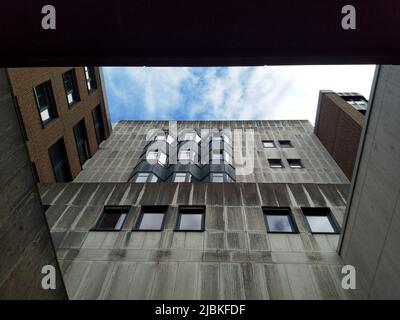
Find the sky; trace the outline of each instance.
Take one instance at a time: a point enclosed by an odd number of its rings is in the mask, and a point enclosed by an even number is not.
[[[253,67],[103,67],[107,95],[112,123],[122,120],[266,120],[295,119],[308,120],[314,125],[318,99],[319,90],[332,90],[338,92],[359,92],[368,99],[375,69],[373,65],[326,65],[322,66],[275,66]]]

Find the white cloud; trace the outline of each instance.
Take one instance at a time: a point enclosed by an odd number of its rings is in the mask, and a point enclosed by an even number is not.
[[[113,114],[114,104],[120,106],[115,113],[125,117],[155,119],[173,119],[177,117],[188,119],[307,119],[314,123],[319,90],[327,89],[339,92],[343,91],[360,92],[368,99],[375,67],[368,65],[351,66],[283,66],[261,67],[195,68],[105,68],[106,83],[115,103],[109,105]]]

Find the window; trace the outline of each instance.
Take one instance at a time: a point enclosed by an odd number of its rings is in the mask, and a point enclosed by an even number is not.
[[[262,141],[264,149],[265,148],[274,148],[276,147],[275,144],[273,140],[265,140],[263,141]]]
[[[291,233],[298,232],[297,228],[295,224],[289,208],[265,208],[263,209],[266,226],[269,233]]]
[[[175,231],[204,231],[205,217],[204,212],[205,214],[205,207],[180,207],[179,210],[176,228]]]
[[[90,92],[98,88],[97,87],[95,72],[95,68],[93,67],[89,67],[85,66],[84,68],[86,81],[88,90]]]
[[[221,183],[224,182],[224,174],[222,173],[211,173],[211,182]]]
[[[186,173],[179,172],[175,173],[175,174],[173,182],[186,182],[190,182],[191,180],[191,175],[190,173]],[[187,180],[187,175],[188,177],[188,181]]]
[[[89,144],[87,136],[86,128],[84,119],[81,120],[81,121],[76,124],[73,128],[76,143],[78,152],[78,154],[81,166],[90,158]]]
[[[52,120],[57,117],[53,95],[50,80],[35,87],[34,90],[35,96],[41,119],[43,125],[46,124]]]
[[[149,151],[148,153],[147,151],[146,159],[149,163],[154,164],[157,162],[163,165],[166,165],[167,161],[167,155],[162,152],[154,151]]]
[[[134,177],[134,182],[139,183],[152,182],[156,182],[158,181],[158,177],[151,173],[145,172],[143,173],[137,173],[135,179]]]
[[[155,140],[160,141],[165,141],[166,140],[166,136],[164,134],[160,134],[156,136],[155,139]]]
[[[79,99],[79,95],[77,86],[76,81],[75,71],[73,69],[63,74],[63,78],[64,86],[66,94],[68,105],[71,106],[76,103]]]
[[[183,137],[183,139],[184,141],[195,140],[195,133],[185,133]]]
[[[102,215],[96,225],[94,230],[99,231],[119,231],[122,227],[125,220],[130,207],[105,207]]]
[[[136,226],[135,230],[152,231],[159,231],[163,230],[165,217],[167,209],[167,207],[163,206],[145,206],[147,207],[142,207],[142,211]]]
[[[182,137],[181,141],[196,141],[194,142],[198,143],[202,140],[201,139],[195,132],[187,132],[183,134]]]
[[[222,161],[224,158],[223,150],[213,150],[211,156],[212,161],[215,162],[219,163],[221,159]]]
[[[178,159],[184,163],[186,163],[190,161],[194,162],[195,157],[195,153],[193,151],[183,150],[178,152],[180,153],[179,154]]]
[[[311,233],[339,233],[339,227],[332,214],[329,208],[302,208],[302,211],[305,217],[308,226]]]
[[[280,147],[283,148],[293,148],[293,146],[290,140],[279,140]]]
[[[102,113],[101,106],[99,105],[92,110],[92,115],[95,128],[97,144],[99,146],[104,139],[105,141],[105,131]]]
[[[61,138],[49,148],[49,154],[56,182],[67,182],[72,180],[70,168],[68,161],[67,155],[63,138]]]
[[[299,159],[287,159],[289,166],[294,169],[299,168],[304,168],[304,167],[301,160]]]
[[[281,159],[268,159],[268,161],[271,169],[272,168],[284,168],[283,164]]]

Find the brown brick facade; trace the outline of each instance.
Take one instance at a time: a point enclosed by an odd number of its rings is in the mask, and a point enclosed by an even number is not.
[[[84,119],[87,133],[90,157],[94,154],[98,148],[92,114],[92,109],[101,104],[101,106],[106,138],[110,135],[110,128],[108,124],[100,76],[99,68],[95,68],[97,89],[89,93],[87,88],[84,67],[59,67],[55,68],[20,68],[7,70],[13,93],[16,98],[27,137],[27,145],[31,161],[35,163],[36,168],[40,182],[55,182],[54,175],[48,149],[63,136],[72,178],[77,176],[81,169],[73,128],[80,120]],[[34,92],[34,87],[50,79],[58,117],[43,126],[41,120]],[[62,75],[65,71],[75,69],[76,81],[80,100],[72,106],[68,106]]]
[[[356,158],[364,119],[364,116],[334,92],[321,92],[315,126],[315,133],[324,146],[334,159],[350,181],[351,181]]]

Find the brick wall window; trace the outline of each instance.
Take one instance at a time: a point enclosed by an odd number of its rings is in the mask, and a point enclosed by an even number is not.
[[[50,80],[39,85],[34,88],[34,92],[41,120],[43,125],[48,123],[58,116],[57,115],[55,103],[52,89]]]
[[[85,66],[84,68],[87,87],[88,91],[91,92],[96,89],[97,89],[97,85],[95,73],[95,68],[93,67]]]
[[[75,103],[79,101],[79,93],[76,78],[75,71],[72,69],[63,74],[62,76],[63,78],[64,86],[68,104],[70,106],[74,105]]]

